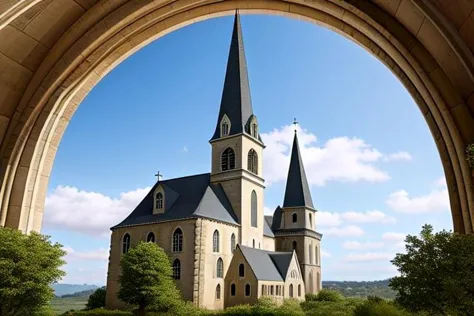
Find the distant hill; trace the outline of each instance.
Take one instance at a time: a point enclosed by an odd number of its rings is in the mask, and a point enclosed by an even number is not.
[[[81,284],[67,284],[59,283],[57,284],[52,284],[51,287],[52,287],[54,291],[56,296],[61,296],[70,294],[74,294],[74,293],[97,289],[99,286],[95,285]]]
[[[340,292],[347,297],[366,297],[370,295],[373,295],[385,298],[391,299],[395,298],[396,292],[389,288],[389,280],[382,280],[378,281],[322,281],[323,288],[336,290]]]

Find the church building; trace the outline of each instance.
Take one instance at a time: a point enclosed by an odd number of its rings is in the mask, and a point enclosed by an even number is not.
[[[295,131],[283,204],[277,207],[272,216],[264,216],[264,202],[263,153],[265,146],[260,136],[257,117],[253,113],[240,19],[236,12],[221,102],[216,126],[210,141],[212,149],[210,173],[201,174],[166,180],[158,179],[149,192],[133,211],[119,224],[111,228],[112,232],[107,281],[106,308],[117,309],[125,308],[125,304],[116,297],[119,289],[120,257],[140,241],[154,242],[164,249],[171,259],[174,277],[184,299],[204,308],[219,309],[240,304],[254,304],[261,296],[270,296],[278,302],[286,298],[304,299],[305,293],[317,293],[321,288],[320,233],[316,232],[314,208]]]

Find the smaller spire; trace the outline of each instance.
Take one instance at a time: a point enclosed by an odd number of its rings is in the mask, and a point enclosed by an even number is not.
[[[307,207],[314,209],[312,200],[303,164],[299,148],[297,133],[295,127],[295,132],[288,175],[287,180],[284,199],[283,207]]]

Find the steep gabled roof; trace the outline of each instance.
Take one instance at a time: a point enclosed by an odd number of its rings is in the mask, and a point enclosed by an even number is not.
[[[252,105],[245,53],[239,13],[236,12],[235,16],[232,36],[228,58],[225,78],[219,114],[216,127],[215,132],[211,139],[211,141],[220,137],[220,124],[222,119],[226,114],[229,119],[231,124],[230,129],[229,136],[244,133],[250,134],[250,129],[249,124],[253,115]],[[257,139],[261,140],[259,135]]]
[[[290,252],[274,252],[238,245],[243,255],[247,261],[258,280],[273,281],[284,281],[286,277],[286,272],[291,261],[292,253]],[[289,262],[286,257],[291,257]],[[281,271],[285,271],[283,276]]]
[[[273,232],[271,228],[271,224],[272,216],[265,216],[264,219],[264,228],[263,235],[266,236],[270,237],[274,237],[274,236]]]
[[[272,232],[281,228],[281,223],[282,211],[280,206],[278,206],[275,210],[272,219],[272,227],[271,225]]]
[[[219,184],[210,184],[210,173],[202,174],[157,182],[135,209],[119,224],[110,229],[114,229],[122,227],[154,223],[200,217],[213,219],[224,222],[234,224],[238,224],[238,220],[234,213],[230,203],[222,188]],[[165,193],[165,209],[163,214],[153,214],[154,200],[153,194],[159,185],[162,185]]]
[[[305,207],[314,208],[302,160],[299,148],[298,139],[296,131],[295,132],[294,140],[293,142],[292,151],[289,169],[286,186],[283,207]]]

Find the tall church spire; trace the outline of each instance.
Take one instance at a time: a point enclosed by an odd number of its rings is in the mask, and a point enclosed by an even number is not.
[[[230,48],[228,58],[226,73],[218,120],[214,134],[211,140],[217,139],[222,135],[221,130],[223,118],[226,116],[229,121],[229,128],[224,135],[229,136],[245,132],[251,135],[250,125],[253,115],[249,84],[243,40],[239,13],[236,11]]]
[[[300,153],[297,134],[295,129],[294,139],[292,149],[290,164],[286,186],[283,207],[308,207],[314,209],[310,192],[304,168],[302,160]]]

